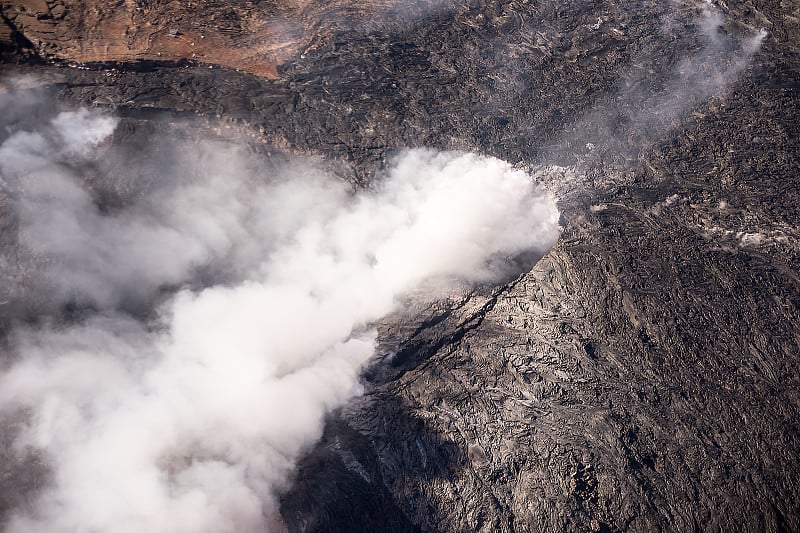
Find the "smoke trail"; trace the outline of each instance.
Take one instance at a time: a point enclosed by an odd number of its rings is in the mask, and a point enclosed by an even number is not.
[[[73,325],[16,326],[7,338],[15,361],[0,377],[0,409],[8,416],[27,412],[27,422],[14,443],[20,454],[31,447],[44,451],[53,476],[28,509],[14,511],[7,524],[8,533],[47,531],[162,532],[240,532],[280,526],[275,498],[298,456],[320,436],[324,414],[360,392],[359,370],[375,349],[375,334],[369,324],[395,308],[398,297],[429,279],[487,280],[493,276],[490,260],[532,250],[543,253],[556,239],[558,213],[551,199],[533,186],[529,176],[494,158],[417,149],[401,155],[373,192],[351,195],[343,184],[311,170],[289,169],[284,177],[258,175],[259,160],[223,145],[209,143],[184,151],[202,162],[129,208],[110,213],[99,210],[81,179],[80,166],[97,158],[114,127],[114,119],[86,111],[61,113],[48,123],[12,132],[0,146],[0,168],[18,215],[19,248],[35,248],[47,268],[37,273],[54,301],[74,300],[94,307],[97,312]],[[143,323],[120,311],[128,299],[193,280],[196,269],[210,262],[228,270],[227,283],[194,290],[183,288],[161,303],[152,320]]]
[[[640,65],[620,79],[619,89],[609,101],[599,103],[584,117],[569,127],[568,133],[560,143],[549,150],[550,155],[579,154],[580,164],[584,167],[600,163],[607,165],[622,163],[623,167],[636,159],[641,151],[661,139],[689,116],[692,110],[702,106],[711,96],[723,96],[739,78],[760,47],[767,34],[763,29],[749,36],[738,38],[724,31],[726,20],[720,11],[709,1],[699,4],[699,13],[692,16],[684,39],[691,38],[697,41],[692,50],[672,67],[663,72],[652,63],[658,56],[638,58]],[[674,21],[667,21],[661,31],[672,34]]]

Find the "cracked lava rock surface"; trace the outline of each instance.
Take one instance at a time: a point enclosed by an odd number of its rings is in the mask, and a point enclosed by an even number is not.
[[[114,142],[141,141],[190,117],[210,131],[236,131],[259,152],[317,158],[358,187],[369,187],[371,176],[397,148],[421,146],[492,154],[527,170],[559,198],[562,237],[546,255],[514,280],[415,305],[380,322],[381,344],[395,357],[375,360],[365,372],[365,393],[328,417],[323,438],[305,455],[281,501],[281,514],[289,531],[800,531],[800,49],[800,8],[796,2],[775,0],[712,2],[471,0],[414,3],[325,1],[211,2],[76,2],[69,0],[0,1],[3,70],[39,75],[61,103],[111,109],[121,120]],[[0,483],[0,508],[8,510],[36,488],[35,457],[30,464],[5,468]],[[122,203],[148,180],[121,174],[96,185],[102,200]],[[14,248],[14,222],[0,190],[0,247]],[[703,33],[701,10],[710,5],[724,20],[712,39]],[[0,305],[0,328],[12,319]],[[757,50],[745,47],[763,29]],[[0,286],[1,302],[15,290]]]

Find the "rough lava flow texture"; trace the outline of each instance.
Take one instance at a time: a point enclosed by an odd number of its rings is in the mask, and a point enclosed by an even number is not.
[[[450,279],[485,282],[498,277],[498,259],[545,251],[557,237],[558,213],[552,200],[525,174],[496,159],[418,149],[402,154],[373,191],[351,195],[343,183],[317,174],[316,168],[285,169],[278,178],[258,175],[259,162],[228,145],[205,144],[177,155],[180,176],[166,176],[155,197],[148,196],[114,213],[101,213],[81,181],[80,172],[97,161],[98,146],[113,133],[114,119],[82,110],[61,113],[36,129],[13,131],[0,146],[0,169],[18,219],[18,248],[38,259],[39,268],[26,276],[23,298],[31,300],[38,283],[47,304],[86,307],[77,322],[13,327],[7,341],[14,363],[0,378],[0,404],[6,417],[25,412],[15,449],[33,448],[45,455],[52,477],[28,512],[13,513],[6,529],[10,532],[88,530],[115,531],[253,531],[280,522],[273,493],[282,487],[299,454],[321,435],[323,415],[360,391],[358,373],[375,348],[374,321],[396,308],[398,297],[433,278],[444,288]],[[171,286],[178,291],[158,304],[150,321],[138,321],[116,310]],[[224,259],[216,275],[227,274],[223,283],[192,289],[180,289],[200,266],[211,270]],[[26,98],[14,91],[5,98]]]
[[[775,0],[693,2],[480,0],[395,3],[330,1],[302,2],[128,2],[117,11],[93,2],[1,2],[0,53],[17,89],[46,95],[35,104],[4,105],[3,146],[18,132],[40,137],[46,152],[69,141],[58,133],[61,122],[115,116],[113,133],[87,155],[68,149],[17,185],[18,170],[4,169],[0,216],[3,280],[0,310],[5,379],[33,371],[39,378],[2,388],[5,402],[0,503],[7,528],[75,526],[76,515],[52,509],[82,509],[68,479],[89,480],[69,477],[70,459],[80,459],[87,433],[46,431],[53,423],[96,424],[93,444],[106,451],[101,436],[120,438],[116,416],[136,416],[165,390],[176,390],[174,408],[140,423],[172,423],[175,433],[130,450],[158,497],[110,514],[157,520],[165,509],[191,509],[203,497],[217,503],[214,527],[237,527],[234,516],[269,529],[297,531],[795,531],[800,529],[800,259],[800,187],[800,16],[795,2]],[[217,354],[207,335],[248,330],[257,344],[265,325],[253,323],[241,291],[279,280],[306,286],[305,301],[315,310],[351,266],[375,273],[393,254],[379,245],[386,208],[364,216],[340,243],[303,224],[264,224],[253,202],[309,175],[334,175],[320,196],[354,207],[383,198],[403,167],[409,184],[440,197],[427,263],[387,271],[398,292],[375,291],[366,273],[346,295],[369,306],[334,315],[344,322],[330,357],[296,362],[309,370],[350,355],[340,387],[308,413],[311,423],[280,446],[261,430],[288,413],[248,404],[235,416],[218,414],[243,397],[199,393],[223,386],[202,377],[213,368],[204,359],[186,382],[160,365],[187,363],[185,353]],[[520,228],[519,217],[545,198],[533,189],[516,211],[492,210],[495,188],[479,189],[485,211],[461,210],[473,182],[445,178],[437,193],[418,167],[488,166],[508,178],[531,175],[557,199],[559,235],[554,247],[524,251],[513,242],[486,237],[476,220],[508,222],[495,235]],[[74,381],[56,379],[57,365],[43,363],[58,345],[63,363],[100,356],[78,328],[97,333],[121,386],[97,383],[87,371]],[[44,211],[73,218],[75,248],[51,241],[51,221],[27,217]],[[283,211],[331,225],[340,204],[319,201]],[[45,385],[56,395],[73,394],[74,414],[47,420]],[[279,252],[303,265],[317,247],[327,266],[319,271],[277,269]],[[332,331],[307,312],[295,325],[305,343]],[[216,475],[243,489],[240,498],[211,497]],[[113,507],[96,505],[80,516],[102,529]],[[461,240],[503,248],[499,257],[472,256]],[[55,169],[64,179],[57,197],[35,186]],[[277,383],[300,378],[281,365],[242,378],[272,375]],[[230,321],[206,315],[210,300],[232,307]],[[149,242],[174,249],[167,262],[148,259]],[[299,249],[274,244],[292,231],[304,233]],[[179,410],[196,393],[207,418]],[[424,272],[456,275],[460,282],[432,278],[414,287]],[[393,233],[394,254],[417,239]],[[212,180],[215,167],[246,180]],[[94,472],[120,477],[117,462]],[[281,300],[280,319],[291,320],[289,300]],[[216,224],[200,229],[199,222],[198,209]],[[233,334],[245,354],[255,347]],[[251,463],[258,456],[279,460],[277,464]],[[261,415],[266,426],[240,422]],[[250,238],[265,229],[272,239]]]

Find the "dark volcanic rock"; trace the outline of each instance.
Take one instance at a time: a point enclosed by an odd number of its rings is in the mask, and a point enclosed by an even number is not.
[[[773,0],[714,3],[727,22],[719,34],[703,35],[700,6],[637,2],[540,2],[488,0],[458,3],[411,17],[329,34],[316,46],[282,64],[276,81],[195,64],[95,65],[87,70],[60,68],[53,86],[67,103],[108,107],[139,126],[162,116],[198,115],[246,129],[265,149],[318,155],[352,169],[350,178],[364,183],[397,147],[420,145],[487,152],[528,168],[562,198],[563,238],[530,272],[501,287],[486,287],[381,323],[385,348],[397,354],[366,371],[366,393],[330,418],[324,438],[298,467],[294,486],[281,499],[287,526],[296,531],[684,531],[691,530],[798,531],[800,524],[800,234],[797,205],[800,200],[800,16],[792,3]],[[764,27],[768,34],[747,67],[740,43]]]

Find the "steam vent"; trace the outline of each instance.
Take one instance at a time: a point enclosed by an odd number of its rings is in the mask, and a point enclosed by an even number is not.
[[[0,532],[9,533],[800,532],[800,4],[792,0],[0,0]]]

